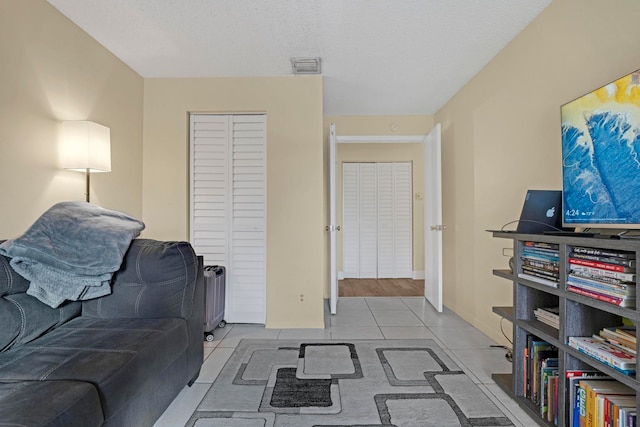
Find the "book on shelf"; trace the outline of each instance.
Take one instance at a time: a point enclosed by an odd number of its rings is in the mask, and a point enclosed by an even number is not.
[[[585,389],[585,401],[584,405],[586,414],[585,425],[589,427],[597,427],[604,426],[604,398],[599,398],[599,396],[612,395],[618,395],[635,396],[635,390],[615,380],[598,380],[586,379],[579,382],[581,388]]]
[[[602,329],[599,333],[600,336],[605,339],[609,342],[618,346],[625,348],[630,353],[634,354],[636,350],[636,337],[626,332],[627,327],[607,327]],[[635,328],[633,332],[635,333]]]
[[[588,279],[570,274],[567,276],[567,284],[568,284],[603,293],[615,296],[625,297],[630,296],[635,296],[636,290],[635,284],[630,286],[622,284],[617,285],[595,280]]]
[[[557,374],[549,377],[549,384],[548,395],[549,403],[550,407],[547,413],[547,419],[549,422],[553,422],[557,427],[558,423],[558,380],[559,376]]]
[[[553,378],[558,376],[558,358],[554,357],[550,357],[542,360],[540,370],[540,380],[539,403],[540,413],[541,417],[553,419],[553,400],[557,389],[553,390]]]
[[[636,259],[628,259],[612,257],[605,257],[576,253],[572,253],[571,256],[573,258],[585,260],[589,260],[594,261],[630,267],[635,267]]]
[[[571,257],[568,260],[569,264],[597,268],[609,271],[624,273],[635,273],[635,267],[630,267],[622,265],[608,263],[596,261],[580,259]]]
[[[526,265],[522,265],[523,272],[536,276],[544,278],[549,278],[547,279],[552,280],[559,281],[559,272],[555,271],[551,271],[546,269],[541,269],[534,267]]]
[[[551,262],[541,261],[525,258],[527,257],[522,257],[523,265],[524,266],[540,269],[557,273],[559,273],[559,262]]]
[[[557,357],[557,349],[549,343],[533,335],[527,335],[527,344],[524,350],[524,373],[523,371],[524,396],[534,402],[539,402],[539,390],[540,392],[539,379],[542,361],[550,357]]]
[[[558,283],[557,281],[553,281],[546,278],[535,276],[530,274],[522,273],[518,273],[518,277],[533,281],[538,283],[544,285],[556,288],[558,288]]]
[[[536,252],[553,255],[558,255],[559,253],[559,247],[549,247],[541,246],[540,244],[534,245],[529,245],[525,244],[524,246],[523,244],[523,250],[526,251]]]
[[[624,325],[616,327],[616,333],[627,338],[635,343],[636,341],[636,330],[634,326],[627,326]]]
[[[610,257],[614,257],[624,259],[635,259],[635,252],[623,251],[608,249],[591,248],[587,247],[574,246],[572,249],[572,252],[582,254],[595,256]]]
[[[637,334],[636,329],[634,326],[627,325],[624,325],[616,327],[616,331],[620,334],[628,337],[631,339],[636,339]]]
[[[581,417],[586,420],[586,394],[584,389],[580,388],[579,381],[584,379],[605,380],[609,380],[612,378],[598,371],[592,370],[567,370],[565,372],[567,389],[566,387],[566,392],[569,397],[569,406],[567,410],[569,417],[569,422],[567,427],[580,427],[580,419]]]
[[[548,257],[540,255],[535,254],[531,254],[524,252],[521,258],[524,259],[541,262],[547,263],[558,264],[560,260],[556,257],[557,258]]]
[[[584,288],[583,286],[575,286],[568,282],[567,285],[567,291],[575,293],[592,298],[594,299],[625,308],[635,308],[635,296],[629,297],[622,297],[614,296]]]
[[[541,242],[527,241],[523,241],[523,245],[527,247],[531,247],[545,249],[550,249],[558,251],[559,249],[559,244],[553,243]]]
[[[570,269],[568,273],[568,277],[577,279],[590,284],[598,286],[604,286],[624,291],[630,291],[635,292],[636,288],[636,283],[615,278],[608,277],[592,274],[577,270]]]
[[[624,273],[612,271],[605,270],[597,268],[572,264],[570,266],[570,271],[574,272],[581,272],[583,273],[601,277],[617,279],[628,282],[635,282],[635,273]]]
[[[541,393],[544,389],[542,386],[542,377],[543,367],[557,368],[558,364],[558,349],[551,344],[532,335],[527,336],[527,344],[528,350],[525,354],[529,355],[525,361],[525,376],[524,381],[525,387],[525,397],[531,400],[534,404],[540,406],[542,395]]]
[[[545,260],[554,261],[559,261],[559,252],[556,250],[544,249],[532,248],[524,247],[522,250],[523,256],[533,258],[537,258]]]
[[[610,345],[622,351],[634,356],[636,355],[636,353],[635,349],[632,349],[624,345],[613,339],[611,339],[601,335],[602,331],[597,336],[596,334],[592,335],[592,338]]]
[[[613,346],[591,337],[569,337],[568,341],[568,345],[589,356],[627,375],[631,375],[635,374],[636,362],[636,357]]]
[[[530,388],[531,386],[529,380],[530,376],[529,375],[529,349],[531,336],[527,336],[527,345],[523,349],[523,373],[522,371],[523,386],[522,395],[527,398],[531,397],[530,396]]]
[[[559,307],[551,307],[543,308],[541,307],[534,310],[534,315],[537,320],[550,326],[556,329],[559,329]]]
[[[626,418],[626,412],[631,411],[635,411],[636,405],[636,395],[603,395],[604,403],[604,424],[613,427],[617,427],[621,425],[620,420]]]
[[[543,377],[542,379],[543,367],[546,369],[547,364],[551,364],[550,368],[558,369],[558,362],[557,358],[558,354],[558,350],[550,345],[548,346],[543,346],[536,352],[534,351],[534,358],[532,362],[532,371],[533,375],[532,382],[532,386],[533,394],[531,399],[535,405],[540,406],[543,400],[544,392],[546,392],[546,387],[542,385]]]

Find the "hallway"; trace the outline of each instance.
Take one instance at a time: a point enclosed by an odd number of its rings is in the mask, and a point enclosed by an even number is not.
[[[338,281],[339,290],[338,297],[372,297],[376,296],[383,297],[399,297],[424,296],[424,280],[400,279],[344,279]]]

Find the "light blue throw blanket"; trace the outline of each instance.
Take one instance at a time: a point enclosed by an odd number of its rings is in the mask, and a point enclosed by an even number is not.
[[[16,272],[31,282],[26,294],[34,296],[44,303],[54,308],[66,300],[79,300],[95,298],[111,293],[110,283],[112,276],[120,267],[123,258],[132,240],[145,228],[142,222],[123,213],[103,208],[84,202],[61,202],[51,207],[20,237],[0,244],[0,253],[11,258],[10,264]]]

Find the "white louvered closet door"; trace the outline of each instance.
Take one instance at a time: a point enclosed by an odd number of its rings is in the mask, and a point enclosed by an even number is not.
[[[393,163],[377,163],[377,196],[378,194],[377,206],[377,278],[389,278],[398,277],[394,275],[395,256],[394,215],[394,196]]]
[[[411,163],[343,163],[343,274],[345,278],[412,278],[412,176]]]
[[[394,209],[394,269],[392,278],[409,278],[413,276],[412,256],[413,240],[412,199],[413,192],[412,185],[412,164],[409,162],[393,163]]]
[[[360,251],[359,236],[359,164],[355,163],[343,163],[343,223],[342,227],[343,245],[343,275],[347,278],[356,278],[360,276],[359,267],[359,255]]]
[[[377,278],[377,196],[376,173],[376,163],[361,163],[359,173],[360,178],[359,199],[359,266],[360,278]]]
[[[229,122],[227,116],[211,115],[191,115],[191,141],[191,211],[190,236],[191,242],[197,254],[203,256],[205,265],[220,265],[227,266],[229,262],[228,248],[229,244],[228,208],[229,192],[228,180],[230,156],[229,152],[230,131]]]
[[[192,182],[191,241],[198,255],[203,255],[206,265],[215,264],[224,265],[227,269],[226,286],[225,321],[232,323],[265,323],[266,317],[266,115],[219,115],[195,114],[191,116]],[[215,137],[209,133],[215,127]]]

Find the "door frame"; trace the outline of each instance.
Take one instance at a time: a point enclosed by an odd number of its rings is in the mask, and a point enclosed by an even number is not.
[[[337,313],[338,290],[337,269],[337,231],[341,230],[337,222],[337,193],[336,188],[337,148],[337,144],[358,143],[417,143],[428,144],[427,135],[348,135],[343,136],[337,135],[334,123],[330,123],[329,142],[330,161],[329,168],[329,189],[330,225],[326,227],[330,234],[329,256],[330,266],[330,275],[329,279],[330,293],[330,311],[332,315]],[[440,126],[440,124],[435,124],[434,128]],[[436,307],[440,312],[442,307]],[[424,231],[426,237],[427,230]]]

